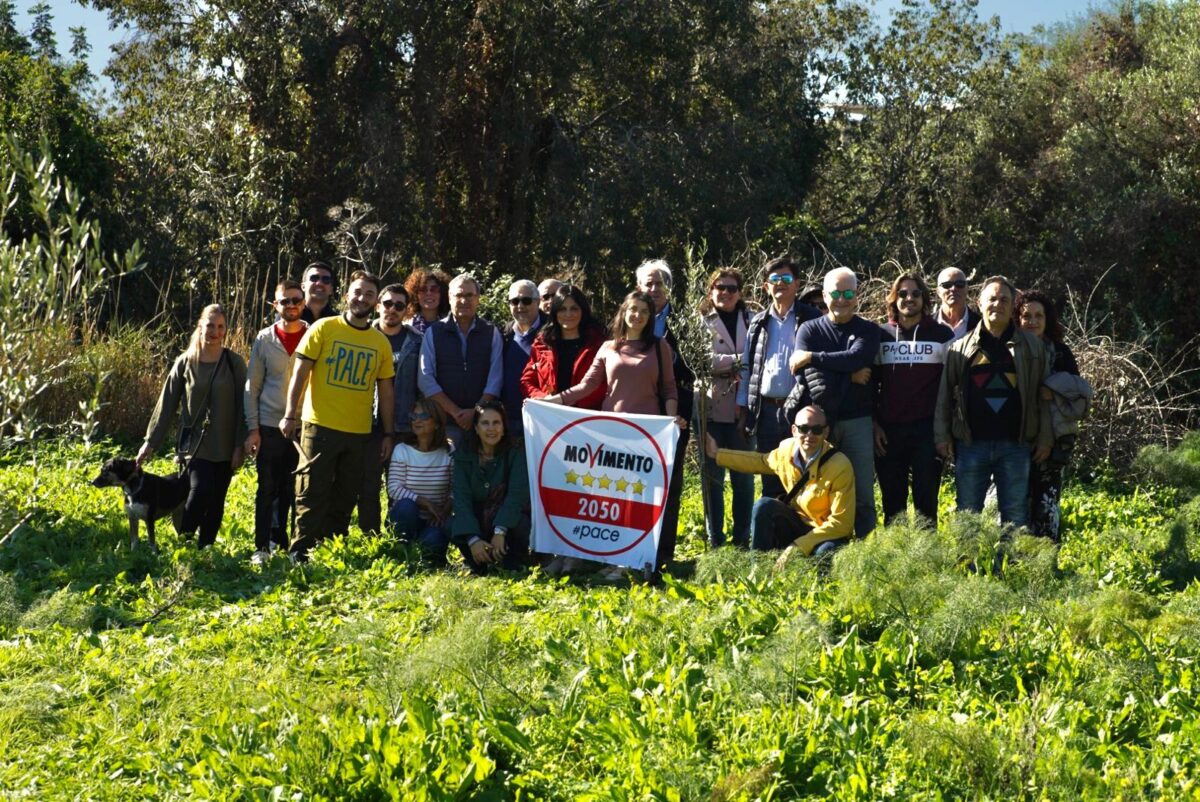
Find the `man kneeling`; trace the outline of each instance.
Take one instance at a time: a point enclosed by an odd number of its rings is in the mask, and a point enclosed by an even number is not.
[[[719,449],[711,436],[706,438],[705,452],[723,467],[743,472],[776,475],[787,492],[781,498],[763,497],[757,501],[753,511],[750,536],[752,548],[758,550],[795,549],[806,555],[820,556],[828,554],[847,543],[854,533],[855,499],[854,474],[850,460],[825,439],[828,428],[825,414],[819,407],[809,406],[797,411],[792,428],[792,437],[783,440],[777,448],[765,454],[749,451]]]

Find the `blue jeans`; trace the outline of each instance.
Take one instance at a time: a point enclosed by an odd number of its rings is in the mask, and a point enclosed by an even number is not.
[[[706,506],[704,512],[709,545],[715,547],[725,543],[724,523],[724,492],[726,469],[718,465],[715,460],[705,456],[703,460],[702,475],[707,488]],[[735,545],[745,547],[749,545],[750,516],[754,500],[754,475],[729,470],[729,483],[732,488],[732,540]],[[723,422],[709,421],[706,428],[720,448],[746,450],[752,447],[746,440],[744,433],[734,422]]]
[[[875,476],[874,429],[871,416],[861,416],[851,419],[838,421],[833,427],[829,438],[849,459],[853,468],[855,483],[855,535],[861,539],[872,532],[876,524],[874,493]]]
[[[785,549],[797,539],[809,533],[813,527],[804,521],[796,510],[778,499],[765,497],[759,499],[753,507],[751,545],[752,549],[758,551]],[[813,550],[811,557],[821,557],[832,553],[849,542],[849,538],[840,538],[819,543]]]
[[[771,404],[764,397],[758,417],[755,448],[760,453],[770,453],[785,439],[791,436],[791,424],[787,421],[784,407]],[[762,474],[762,497],[778,497],[785,492],[781,482],[775,474]]]
[[[448,545],[451,540],[448,527],[434,525],[422,518],[418,504],[410,499],[401,499],[392,503],[387,518],[404,541],[417,544],[426,560],[436,565],[445,565]]]
[[[1030,449],[1028,445],[1010,441],[976,441],[971,443],[955,440],[955,474],[957,489],[957,510],[982,512],[988,487],[993,480],[997,490],[998,504],[1002,522],[1014,526],[1023,526],[1027,523],[1030,462]]]

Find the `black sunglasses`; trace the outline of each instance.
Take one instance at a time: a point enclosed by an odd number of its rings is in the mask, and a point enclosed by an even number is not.
[[[407,301],[402,301],[384,300],[379,302],[384,309],[391,309],[402,310],[407,307]]]
[[[289,297],[276,300],[275,302],[281,306],[296,306],[304,304],[304,298]]]
[[[799,424],[794,428],[801,434],[810,434],[808,433],[819,435],[824,433],[826,428],[825,424]]]
[[[514,305],[528,306],[533,304],[537,300],[531,297],[520,296],[520,297],[509,298],[510,305]]]
[[[309,276],[307,280],[311,283],[320,283],[332,285],[333,283],[333,277],[315,274]]]
[[[410,420],[415,421],[424,421],[432,419],[432,415],[430,413],[423,411],[411,413]]]
[[[713,289],[719,292],[735,293],[740,291],[740,287],[736,285],[726,284],[713,285]]]
[[[896,294],[898,299],[916,299],[922,297],[922,293],[918,290],[909,291],[903,290],[899,290]]]
[[[939,286],[943,289],[957,288],[961,289],[967,287],[967,281],[963,279],[950,281],[941,282]]]

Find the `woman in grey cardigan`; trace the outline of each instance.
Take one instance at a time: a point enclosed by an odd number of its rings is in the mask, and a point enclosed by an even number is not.
[[[178,433],[178,458],[189,477],[190,491],[184,507],[181,534],[187,537],[199,530],[198,544],[203,548],[214,542],[223,518],[226,495],[233,473],[242,463],[246,430],[243,406],[246,366],[242,357],[223,346],[227,324],[225,311],[217,304],[204,307],[186,350],[174,363],[167,376],[136,461],[140,465],[162,445],[177,410],[180,414]]]

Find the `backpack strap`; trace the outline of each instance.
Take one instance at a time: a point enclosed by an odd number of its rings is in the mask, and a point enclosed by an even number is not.
[[[790,507],[792,502],[807,483],[810,477],[809,469],[805,468],[796,482],[792,487],[780,500],[786,505]],[[823,454],[819,458],[816,464],[818,472],[834,454],[840,453],[838,448],[835,446],[829,449]]]

